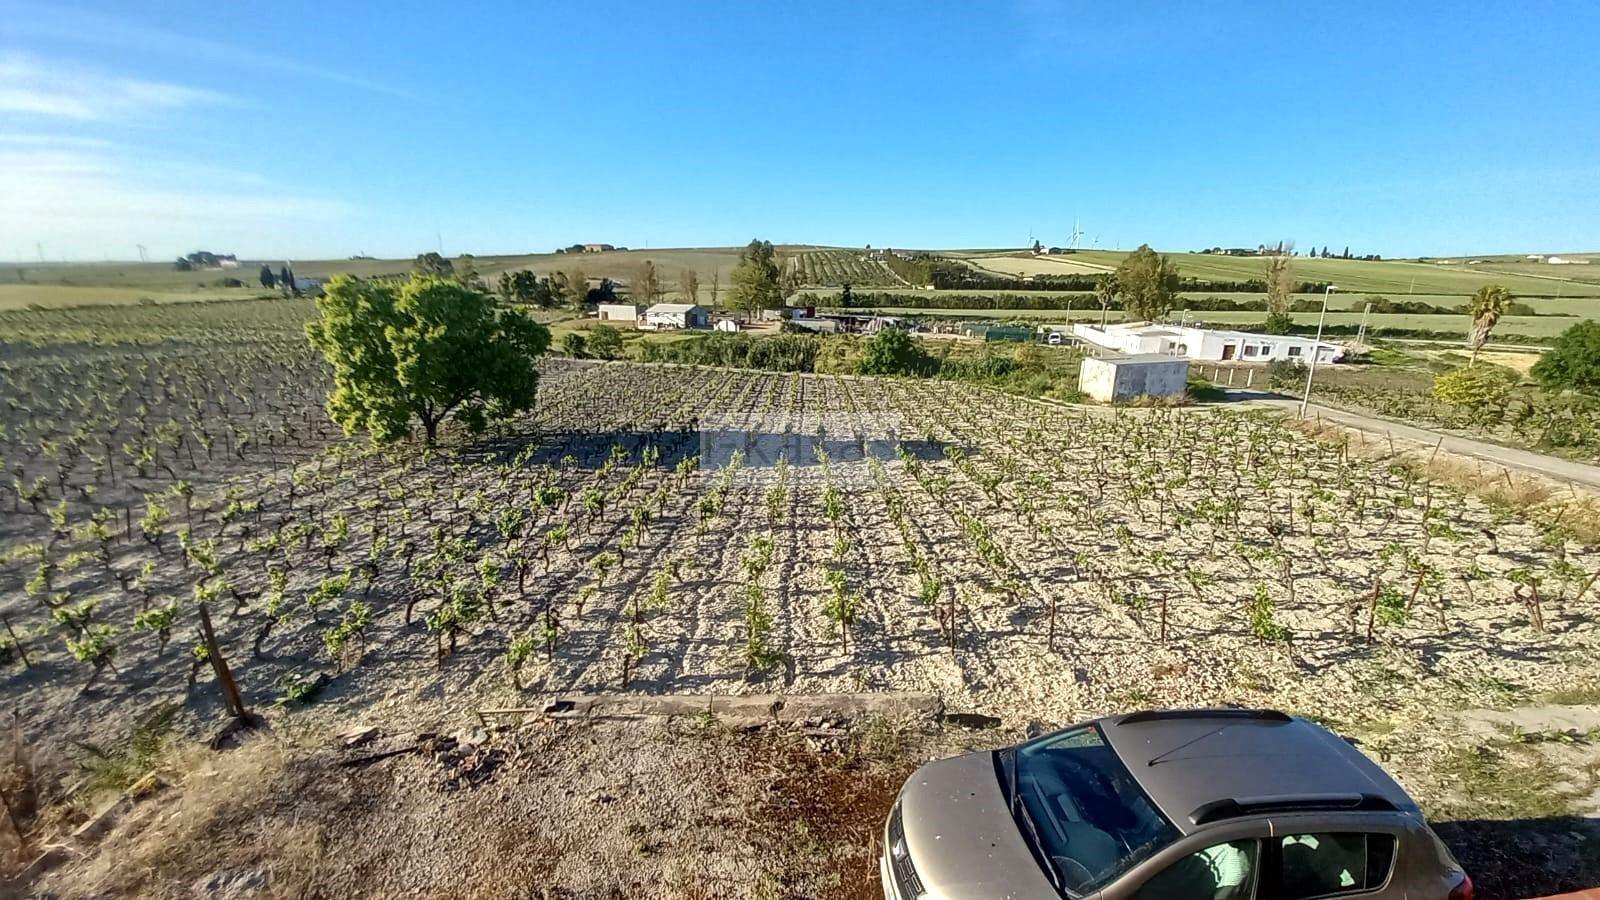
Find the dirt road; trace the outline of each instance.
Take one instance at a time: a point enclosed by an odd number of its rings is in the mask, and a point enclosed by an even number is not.
[[[1473,457],[1493,464],[1595,488],[1600,488],[1600,467],[1537,453],[1456,436],[1396,421],[1313,403],[1308,410],[1309,415],[1374,434],[1431,447],[1438,443],[1442,451]],[[1299,401],[1266,392],[1235,390],[1227,392],[1230,400],[1298,412]]]

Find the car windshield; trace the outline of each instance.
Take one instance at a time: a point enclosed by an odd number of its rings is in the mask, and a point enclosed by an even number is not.
[[[1005,756],[1006,774],[1015,791],[1010,801],[1021,829],[1054,870],[1061,885],[1071,894],[1081,894],[1098,888],[1180,836],[1177,830],[1158,810],[1095,726],[1085,726],[1025,744]]]

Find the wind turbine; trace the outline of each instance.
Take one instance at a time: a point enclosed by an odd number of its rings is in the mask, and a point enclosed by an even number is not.
[[[1070,245],[1073,250],[1079,250],[1081,240],[1084,235],[1079,224],[1077,217],[1075,216],[1073,233],[1071,234]]]

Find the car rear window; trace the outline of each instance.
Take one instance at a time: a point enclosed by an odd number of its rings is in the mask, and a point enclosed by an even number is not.
[[[1396,842],[1393,835],[1380,833],[1347,832],[1285,835],[1278,839],[1281,858],[1280,889],[1276,894],[1284,900],[1308,900],[1376,890],[1386,883],[1393,865]]]

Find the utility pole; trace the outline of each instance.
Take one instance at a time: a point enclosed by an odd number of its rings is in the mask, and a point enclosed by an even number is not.
[[[1325,290],[1315,342],[1313,346],[1304,395],[1299,410],[1300,417],[1304,418],[1307,412],[1317,361],[1320,354],[1320,349],[1329,298],[1335,286],[1329,284]]]
[[[1364,344],[1364,338],[1367,327],[1367,323],[1371,308],[1371,303],[1367,302],[1364,306],[1361,320],[1356,341],[1357,346]]]
[[[137,247],[139,258],[141,263],[148,263],[148,258],[146,246],[142,244],[138,244]]]

